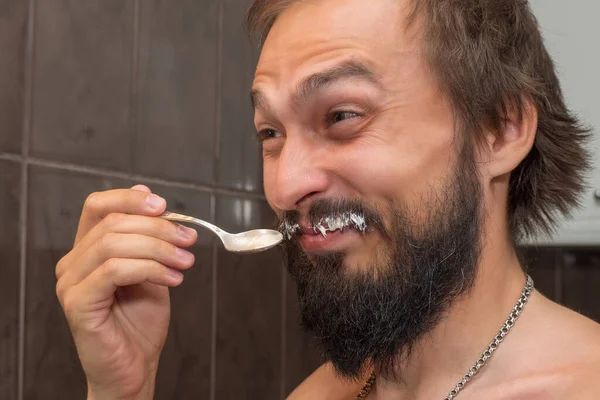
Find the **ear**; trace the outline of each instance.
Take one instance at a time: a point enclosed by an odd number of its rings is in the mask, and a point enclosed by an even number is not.
[[[518,110],[510,110],[502,124],[499,131],[487,133],[486,141],[487,145],[487,160],[485,167],[491,179],[507,174],[514,170],[529,153],[533,146],[537,130],[538,120],[537,110],[533,104],[529,99],[524,98],[523,101],[520,119]]]

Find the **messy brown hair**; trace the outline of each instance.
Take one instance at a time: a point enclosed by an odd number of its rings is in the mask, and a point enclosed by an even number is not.
[[[585,148],[590,133],[566,107],[553,62],[544,45],[537,21],[531,12],[527,0],[411,0],[412,9],[407,22],[412,23],[418,16],[423,25],[424,53],[428,63],[453,108],[456,120],[462,131],[474,134],[474,142],[481,142],[485,130],[499,132],[510,113],[516,113],[519,119],[527,112],[526,105],[531,104],[538,113],[538,126],[533,147],[528,155],[511,173],[508,196],[508,221],[512,239],[516,243],[522,238],[540,233],[553,234],[559,214],[570,215],[573,208],[579,205],[579,197],[584,188],[585,175],[589,167],[589,155]],[[297,0],[255,0],[247,14],[247,26],[250,32],[258,35],[263,43],[277,17]]]

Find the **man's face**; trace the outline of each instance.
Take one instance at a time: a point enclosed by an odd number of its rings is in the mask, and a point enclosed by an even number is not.
[[[360,0],[307,1],[292,6],[277,20],[263,48],[253,86],[256,102],[255,124],[263,143],[265,193],[270,204],[279,214],[286,210],[297,210],[304,216],[314,200],[345,198],[358,199],[380,207],[387,207],[390,200],[419,214],[423,209],[423,198],[446,182],[457,153],[451,109],[425,66],[416,29],[403,29],[403,2],[395,0],[364,1]],[[310,238],[303,243],[312,252],[344,251],[349,269],[366,264],[386,246],[377,235],[362,235],[349,232],[345,235],[329,234],[327,238]]]
[[[398,0],[331,0],[323,1],[303,1],[292,5],[277,19],[263,47],[253,86],[256,127],[263,144],[264,182],[267,200],[287,227],[298,225],[283,248],[289,270],[298,284],[303,324],[320,339],[324,355],[346,376],[356,376],[368,361],[381,364],[392,364],[398,348],[408,346],[432,326],[451,300],[468,287],[473,278],[479,250],[478,235],[481,196],[471,148],[456,134],[451,108],[424,62],[418,22],[409,28],[403,24],[409,4]]]

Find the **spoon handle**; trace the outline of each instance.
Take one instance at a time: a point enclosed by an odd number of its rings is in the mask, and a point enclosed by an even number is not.
[[[167,211],[165,211],[160,217],[168,220],[182,222],[188,222],[197,225],[201,226],[210,230],[214,233],[220,236],[224,231],[218,227],[210,223],[203,220],[197,218],[175,213]]]

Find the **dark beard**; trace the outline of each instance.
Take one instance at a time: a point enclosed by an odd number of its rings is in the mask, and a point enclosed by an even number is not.
[[[349,212],[365,215],[368,225],[381,236],[388,253],[377,257],[368,265],[351,271],[344,265],[344,254],[307,255],[295,239],[286,241],[283,246],[284,259],[292,277],[296,281],[303,327],[316,338],[325,362],[330,360],[338,374],[347,379],[358,379],[373,368],[386,377],[399,379],[401,373],[400,362],[410,355],[415,343],[434,328],[457,297],[472,288],[480,253],[481,197],[481,190],[472,156],[468,154],[461,157],[447,185],[439,192],[431,193],[423,205],[427,211],[416,220],[408,210],[389,204],[387,212],[390,229],[386,229],[383,223],[382,211],[356,200],[338,199],[334,201],[320,200],[312,204],[308,216],[310,222],[317,222],[321,217]],[[287,212],[282,219],[293,225],[298,219],[297,212]]]

